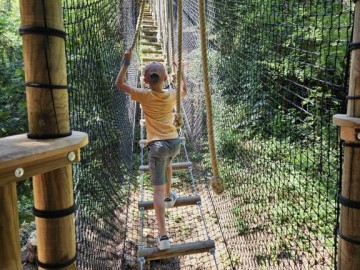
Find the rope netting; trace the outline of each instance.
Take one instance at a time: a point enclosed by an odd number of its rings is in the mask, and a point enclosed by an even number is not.
[[[351,4],[347,2],[321,1],[302,2],[288,1],[207,1],[208,42],[214,105],[214,115],[221,174],[226,182],[227,190],[224,195],[213,199],[219,224],[223,230],[226,245],[230,251],[231,261],[240,269],[334,269],[336,239],[334,233],[337,212],[336,199],[340,167],[337,133],[331,119],[336,112],[343,111],[347,79],[347,43],[351,30]],[[187,18],[187,29],[184,33],[185,55],[192,69],[187,72],[194,88],[201,88],[201,73],[197,72],[200,63],[197,26],[198,22],[197,7],[193,1],[188,1],[184,10]],[[194,133],[198,136],[198,147],[202,148],[203,137],[198,135],[198,123],[202,123],[202,118],[193,120]],[[199,89],[192,98],[201,103],[203,92]],[[194,105],[190,102],[188,112],[192,110]],[[195,118],[201,114],[191,112]]]
[[[336,129],[331,120],[335,112],[344,111],[347,79],[347,43],[350,39],[352,14],[351,3],[327,1],[298,2],[286,1],[207,1],[208,53],[212,81],[214,113],[220,173],[226,181],[227,191],[223,196],[212,198],[217,219],[230,254],[232,266],[241,269],[325,269],[334,268],[336,257],[334,230],[337,218],[337,208],[336,201],[340,171],[339,150]],[[208,151],[204,146],[203,107],[203,97],[200,67],[201,63],[198,26],[199,22],[196,1],[187,1],[184,5],[185,22],[183,55],[189,64],[188,76],[191,95],[185,104],[191,118],[192,130],[189,134],[199,157]]]
[[[215,241],[216,253],[202,253],[144,263],[144,269],[334,269],[336,264],[337,240],[335,234],[338,217],[337,197],[341,170],[341,158],[336,127],[332,123],[332,116],[345,110],[349,61],[347,46],[350,40],[354,6],[351,1],[318,0],[310,1],[280,0],[209,0],[205,0],[209,72],[211,84],[215,141],[218,157],[218,168],[225,185],[225,192],[219,197],[210,189],[211,163],[207,141],[202,69],[198,1],[183,0],[182,58],[187,79],[188,95],[183,102],[184,123],[183,135],[186,139],[181,154],[174,162],[192,161],[190,171],[174,173],[174,188],[180,196],[200,195],[201,205],[178,207],[167,211],[167,224],[172,244],[211,239]],[[133,42],[141,1],[125,0],[120,1],[100,0],[65,0],[64,5],[72,129],[87,132],[91,143],[82,150],[82,162],[74,167],[74,175],[77,210],[76,219],[79,269],[139,269],[140,265],[137,255],[138,246],[154,246],[157,232],[153,210],[144,213],[138,210],[138,200],[152,200],[152,192],[148,177],[138,172],[142,152],[143,162],[147,165],[147,151],[139,146],[141,109],[124,94],[114,91],[114,81],[120,68],[123,53]],[[154,1],[148,1],[159,31],[156,39],[167,45],[161,48],[170,64],[175,59],[177,44],[178,1]],[[144,55],[138,46],[129,70],[127,82],[134,86],[140,85],[141,66],[136,59]],[[170,10],[173,6],[175,45],[171,39]]]
[[[74,173],[76,200],[78,207],[76,218],[78,250],[78,268],[83,269],[120,269],[124,262],[125,246],[129,221],[133,218],[127,206],[129,202],[129,195],[133,186],[132,172],[133,160],[133,148],[132,144],[135,116],[135,105],[124,95],[116,94],[113,87],[116,74],[119,67],[124,49],[129,46],[134,34],[137,15],[136,7],[132,1],[127,1],[117,4],[112,1],[64,1],[64,16],[68,37],[67,41],[68,73],[71,112],[72,128],[85,131],[89,134],[90,145],[82,153],[82,162],[80,166],[75,166]],[[136,84],[136,71],[133,67],[129,73],[129,81]]]

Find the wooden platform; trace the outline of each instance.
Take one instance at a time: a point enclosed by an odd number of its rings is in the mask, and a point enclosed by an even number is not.
[[[30,139],[24,134],[0,138],[0,186],[13,182],[19,181],[35,175],[41,174],[49,171],[63,167],[69,164],[74,163],[80,160],[80,153],[79,149],[88,144],[88,134],[81,132],[73,131],[71,136],[62,138],[42,140]],[[70,152],[74,152],[70,159],[68,156]]]
[[[202,241],[180,244],[173,244],[169,249],[161,251],[156,247],[147,248],[143,248],[138,250],[138,257],[142,257],[146,260],[154,260],[167,258],[186,255],[199,253],[208,252],[215,247],[215,242],[212,240],[205,240],[207,241]]]
[[[199,202],[201,202],[201,200],[200,196],[190,196],[186,197],[178,197],[176,201],[175,202],[174,207],[179,207],[184,206],[195,205]],[[154,201],[139,201],[138,205],[139,209],[142,208],[144,208],[144,210],[150,210],[154,209],[153,202]]]
[[[180,163],[173,163],[172,165],[172,169],[176,171],[179,170],[185,170],[189,169],[190,166],[192,166],[192,162],[182,162]],[[139,168],[140,171],[149,172],[150,172],[149,165],[141,165]]]

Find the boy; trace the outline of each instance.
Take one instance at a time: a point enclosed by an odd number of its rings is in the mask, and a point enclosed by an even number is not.
[[[176,103],[176,91],[171,89],[165,92],[163,89],[164,84],[167,79],[167,74],[163,65],[157,62],[153,62],[147,65],[144,69],[144,82],[149,84],[150,89],[142,89],[134,88],[125,83],[126,73],[131,60],[131,48],[124,53],[124,62],[118,75],[115,84],[118,89],[130,95],[132,99],[139,102],[142,106],[144,112],[147,137],[147,142],[149,153],[149,163],[153,188],[153,199],[155,214],[159,232],[157,239],[157,245],[160,250],[170,249],[170,243],[165,224],[165,208],[169,208],[173,206],[176,200],[176,194],[171,191],[171,182],[172,172],[171,161],[180,151],[180,143],[177,130],[173,123],[173,110]],[[185,96],[187,92],[184,76],[182,73],[182,78],[181,97]]]

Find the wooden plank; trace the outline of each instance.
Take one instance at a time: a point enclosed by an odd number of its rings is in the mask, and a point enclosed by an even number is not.
[[[144,62],[164,62],[164,58],[147,57],[143,57],[140,59]]]
[[[142,35],[139,37],[143,40],[146,40],[152,42],[157,42],[157,40],[158,40],[156,36],[150,36]]]
[[[155,20],[144,19],[143,21],[142,19],[142,23],[147,24],[154,24],[155,22]]]
[[[143,30],[156,30],[159,28],[157,26],[149,25],[144,25],[140,28]]]
[[[88,142],[88,137],[86,133],[74,131],[72,135],[67,137],[62,138],[42,140],[30,139],[24,134],[0,138],[0,187],[8,183],[22,180],[32,176],[56,169],[78,161],[80,160],[80,155],[79,148],[84,147]],[[15,171],[17,168],[21,168],[25,171],[22,176],[18,177],[15,176]],[[75,153],[74,159],[70,161],[68,158],[68,153],[73,152]]]
[[[142,28],[142,32],[144,35],[155,36],[159,33],[158,32],[157,30],[143,29]]]
[[[148,49],[142,49],[142,52],[148,54],[157,54],[162,55],[163,51],[162,50]]]
[[[176,201],[175,202],[174,207],[179,207],[184,206],[195,205],[199,202],[201,202],[201,200],[200,196],[190,196],[186,197],[178,197]],[[140,208],[144,208],[144,210],[150,210],[154,209],[153,202],[154,201],[141,201],[138,203],[138,207]]]
[[[344,114],[337,114],[333,116],[333,121],[337,126],[344,127],[356,128],[359,127],[360,129],[360,118],[352,117],[350,117]]]
[[[183,162],[181,163],[173,163],[172,165],[172,169],[176,171],[177,170],[185,170],[189,169],[190,166],[192,166],[192,162]],[[140,171],[149,172],[149,165],[141,165],[139,168]]]
[[[160,43],[156,42],[140,41],[140,43],[141,45],[150,46],[161,48],[162,46]]]
[[[168,258],[173,257],[199,253],[208,252],[215,247],[215,241],[208,239],[210,240],[202,241],[173,245],[169,249],[160,251],[157,247],[146,248],[142,248],[138,250],[138,257],[142,257],[146,260],[155,260]]]

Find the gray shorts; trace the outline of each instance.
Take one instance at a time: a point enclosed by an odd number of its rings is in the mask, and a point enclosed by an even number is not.
[[[181,146],[179,138],[168,140],[163,140],[153,141],[148,144],[149,158],[149,163],[151,175],[151,180],[153,185],[161,185],[165,184],[168,180],[166,177],[166,167],[171,166],[171,162],[174,157],[179,154]]]

